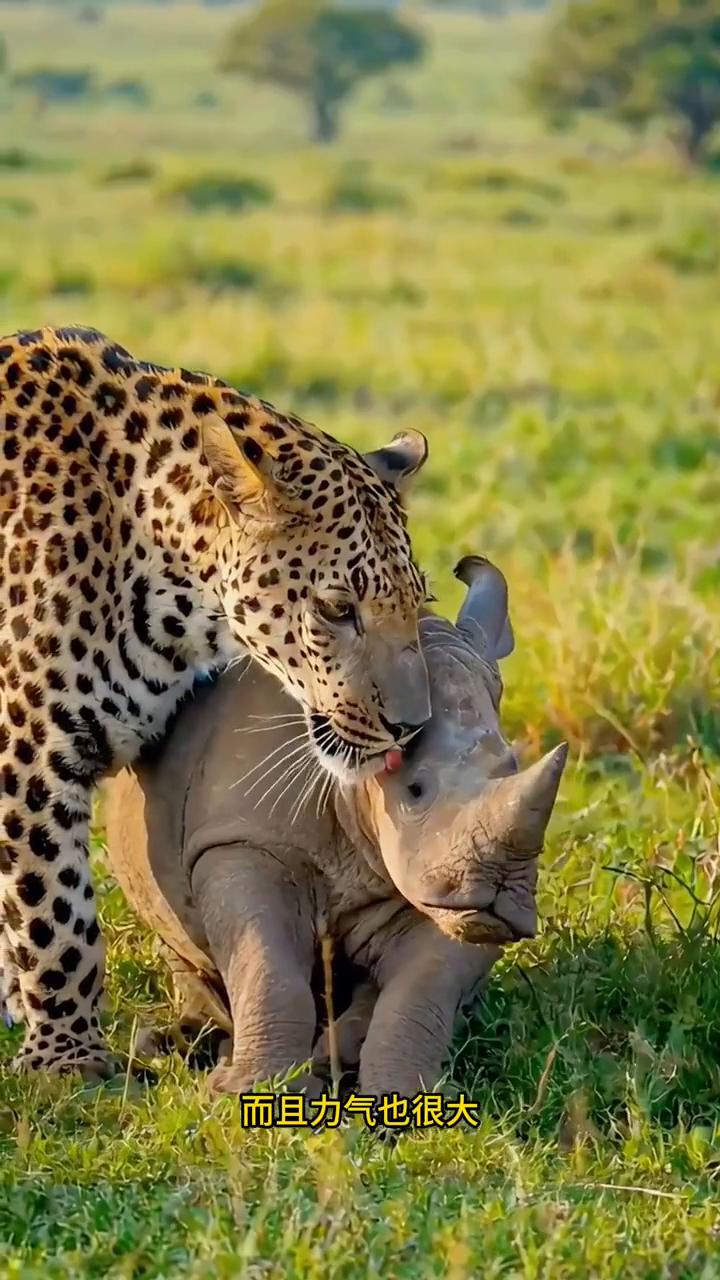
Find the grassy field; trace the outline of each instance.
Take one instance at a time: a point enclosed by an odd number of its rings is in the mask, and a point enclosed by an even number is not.
[[[416,546],[444,608],[458,605],[450,569],[463,552],[481,550],[500,562],[510,582],[518,651],[506,664],[506,726],[529,758],[565,737],[573,750],[542,868],[542,936],[508,952],[483,1001],[457,1032],[447,1090],[464,1089],[480,1102],[481,1127],[405,1137],[392,1149],[362,1131],[243,1133],[232,1100],[211,1101],[201,1080],[170,1060],[154,1089],[82,1091],[69,1082],[0,1081],[0,1276],[29,1278],[402,1277],[659,1277],[704,1280],[720,1276],[720,953],[717,946],[720,860],[720,431],[720,178],[682,173],[657,137],[639,142],[604,124],[551,134],[524,110],[516,79],[539,40],[540,19],[489,23],[469,15],[426,19],[433,54],[420,69],[367,86],[353,105],[341,144],[324,152],[308,148],[294,101],[217,75],[212,64],[231,11],[196,6],[114,7],[104,23],[79,23],[64,6],[2,6],[0,24],[15,72],[46,64],[92,69],[97,89],[89,102],[40,110],[30,96],[0,88],[0,329],[74,320],[99,326],[146,358],[209,369],[364,446],[411,425],[428,433],[432,457],[411,509]],[[104,872],[98,834],[98,881],[110,952],[110,1038],[126,1048],[134,1018],[166,1011],[165,989],[153,950]],[[151,95],[143,107],[110,90],[130,77]]]

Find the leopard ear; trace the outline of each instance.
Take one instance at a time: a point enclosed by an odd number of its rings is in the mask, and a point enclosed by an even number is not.
[[[421,431],[409,430],[395,435],[389,445],[365,454],[364,458],[384,483],[392,486],[404,495],[409,488],[414,478],[424,465],[428,455],[428,443]]]
[[[200,430],[202,450],[210,473],[210,480],[215,494],[232,515],[241,512],[263,519],[271,518],[275,513],[278,497],[273,479],[273,460],[262,444],[249,433],[238,438],[219,416],[211,414],[203,418]]]

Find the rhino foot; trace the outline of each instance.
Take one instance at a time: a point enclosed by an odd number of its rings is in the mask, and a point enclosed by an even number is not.
[[[209,1087],[214,1093],[236,1095],[251,1093],[257,1086],[268,1079],[268,1073],[263,1074],[257,1071],[249,1071],[241,1064],[228,1064],[220,1063],[208,1078]],[[325,1085],[318,1077],[308,1072],[295,1077],[282,1086],[282,1091],[290,1093],[304,1092],[307,1098],[319,1098],[325,1091]]]

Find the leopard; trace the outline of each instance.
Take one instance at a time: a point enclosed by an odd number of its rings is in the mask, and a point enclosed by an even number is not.
[[[418,640],[418,621],[429,595],[425,576],[415,561],[404,500],[428,455],[427,440],[414,429],[398,433],[389,444],[364,454],[298,417],[206,373],[142,361],[97,330],[75,325],[22,331],[0,339],[0,953],[8,1017],[24,1024],[24,1038],[12,1065],[27,1072],[77,1072],[94,1079],[110,1076],[119,1062],[107,1045],[102,1024],[105,951],[89,864],[94,786],[151,749],[201,680],[250,657],[277,678],[294,701],[300,746],[323,776],[347,787],[379,768],[387,751],[402,749],[430,715],[427,674]]]

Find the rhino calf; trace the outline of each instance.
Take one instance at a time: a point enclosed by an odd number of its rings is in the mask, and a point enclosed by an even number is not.
[[[456,625],[432,615],[419,628],[430,679],[432,717],[393,770],[365,779],[349,790],[337,786],[324,807],[315,803],[313,762],[296,709],[276,682],[254,665],[240,677],[228,673],[183,711],[159,758],[110,780],[106,815],[110,864],[140,916],[158,931],[171,957],[176,983],[195,993],[191,1021],[211,1019],[232,1034],[231,1059],[216,1068],[210,1080],[218,1091],[243,1092],[314,1057],[317,1072],[326,1054],[327,1037],[319,1039],[312,975],[320,940],[326,936],[364,978],[335,1026],[342,1065],[358,1067],[362,1093],[413,1095],[436,1084],[451,1037],[456,1010],[490,970],[503,945],[534,934],[537,861],[566,758],[564,744],[522,774],[500,730],[499,708],[502,689],[497,662],[513,648],[504,577],[488,561],[468,556],[455,571],[469,588]],[[311,1093],[323,1087],[317,1073],[297,1081]]]

